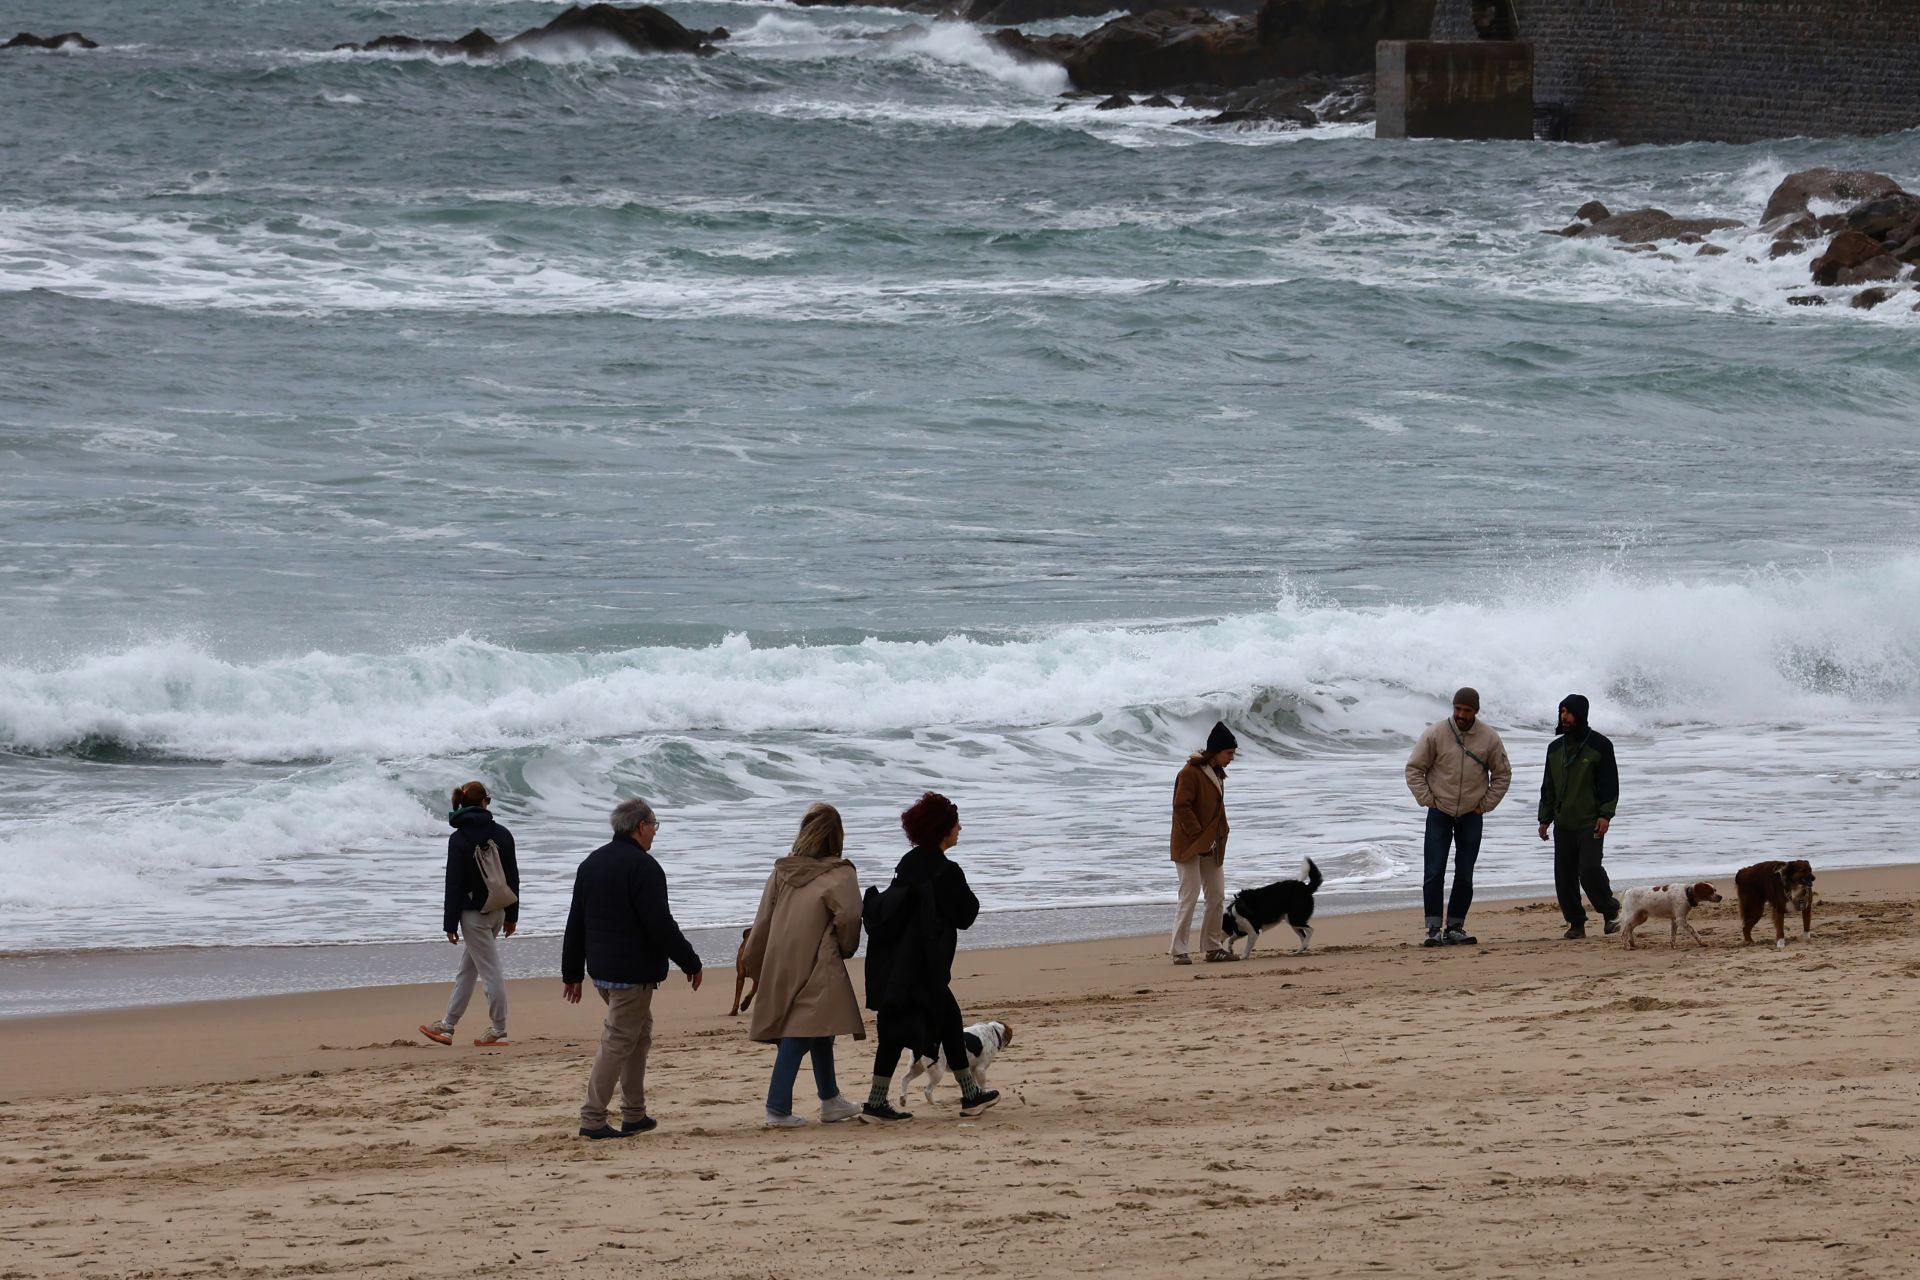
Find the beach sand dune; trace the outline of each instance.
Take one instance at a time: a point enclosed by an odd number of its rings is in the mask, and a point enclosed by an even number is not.
[[[758,1129],[769,1054],[723,1013],[730,984],[663,990],[649,1083],[656,1134],[592,1145],[571,1136],[597,1019],[557,1000],[557,982],[518,985],[513,1050],[435,1049],[404,1035],[444,997],[441,988],[393,988],[10,1023],[0,1119],[0,1277],[580,1276],[785,1277],[856,1275],[1556,1276],[1611,1271],[1708,1276],[1904,1275],[1918,1249],[1920,871],[1898,869],[1826,875],[1812,945],[1741,947],[1733,902],[1695,912],[1707,949],[1561,942],[1550,904],[1488,904],[1474,914],[1479,949],[1419,950],[1409,912],[1325,918],[1316,953],[1175,970],[1151,938],[961,954],[957,984],[970,1016],[1010,1020],[1017,1037],[993,1072],[1004,1102],[978,1120],[960,1121],[952,1082],[909,1125]],[[841,1083],[863,1094],[870,1043],[840,1043]]]

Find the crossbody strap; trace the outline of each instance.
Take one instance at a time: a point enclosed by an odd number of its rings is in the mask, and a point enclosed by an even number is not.
[[[1447,723],[1454,736],[1456,743],[1469,758],[1480,764],[1490,781],[1492,774],[1491,766],[1482,758],[1466,746],[1463,735],[1459,731],[1453,721],[1449,719]]]

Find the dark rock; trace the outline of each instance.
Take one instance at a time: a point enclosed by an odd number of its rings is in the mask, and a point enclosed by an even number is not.
[[[0,49],[23,48],[36,48],[52,50],[65,48],[98,49],[98,44],[77,31],[73,31],[42,38],[27,32],[21,32],[0,45]]]
[[[1838,212],[1819,216],[1815,221],[1816,230],[1821,234],[1831,235],[1847,229],[1845,215]]]
[[[1896,290],[1880,287],[1860,291],[1851,298],[1849,305],[1856,309],[1871,309],[1885,302],[1895,295]]]
[[[456,40],[436,40],[397,35],[380,37],[364,44],[341,44],[335,49],[359,52],[408,52],[484,60],[566,43],[613,41],[638,53],[674,52],[704,55],[715,53],[709,32],[690,30],[659,9],[646,4],[624,9],[607,4],[570,7],[543,27],[530,29],[504,42],[477,28]]]
[[[1871,236],[1884,237],[1895,231],[1909,227],[1920,214],[1920,197],[1901,191],[1896,191],[1855,206],[1845,214],[1848,228]]]
[[[1374,67],[1374,45],[1381,39],[1426,38],[1435,0],[1270,0],[1255,19],[1218,17],[1207,10],[1192,8],[1159,10],[1117,18],[1083,36],[1059,35],[1032,37],[1014,29],[1001,29],[990,38],[1017,57],[1062,63],[1075,86],[1107,93],[1172,89],[1193,83],[1238,88],[1281,77],[1298,77],[1312,73],[1367,74]]]
[[[1676,239],[1686,234],[1702,235],[1712,231],[1743,226],[1737,220],[1718,218],[1677,218],[1663,210],[1644,208],[1602,218],[1576,234],[1583,236],[1604,236],[1632,243],[1642,243]]]
[[[1111,96],[1098,103],[1094,109],[1104,111],[1135,107],[1135,100],[1124,93],[1119,93]]]
[[[1769,259],[1774,260],[1799,253],[1804,250],[1805,245],[1801,240],[1783,237],[1773,242],[1769,252]]]
[[[1686,244],[1699,244],[1704,242],[1704,237],[1697,232],[1687,231],[1672,237],[1677,243]]]
[[[1170,98],[1163,94],[1156,94],[1141,101],[1138,105],[1149,108],[1173,108],[1178,105]]]
[[[923,12],[944,13],[983,25],[1014,27],[1060,19],[1100,17],[1114,12],[1141,13],[1154,10],[1187,7],[1193,0],[888,0],[893,6]],[[1260,7],[1261,0],[1224,0],[1211,6],[1215,11],[1249,15]],[[834,3],[869,4],[873,0],[829,0]]]
[[[1830,286],[1839,283],[1839,275],[1844,270],[1855,268],[1885,254],[1879,241],[1862,233],[1851,231],[1844,231],[1833,238],[1823,253],[1814,259],[1811,265],[1812,278],[1818,284]]]
[[[1858,265],[1840,268],[1836,274],[1834,284],[1850,286],[1881,280],[1897,279],[1904,265],[1890,255],[1882,254]]]
[[[1518,22],[1510,0],[1473,0],[1469,14],[1477,36],[1482,40],[1499,41],[1510,41],[1518,38]]]
[[[1577,220],[1590,223],[1608,219],[1611,215],[1607,207],[1599,201],[1595,200],[1583,204],[1576,212],[1574,216]]]
[[[1788,297],[1787,302],[1792,306],[1814,307],[1827,305],[1827,300],[1821,295],[1796,295]]]
[[[1796,215],[1787,215],[1766,222],[1761,229],[1777,239],[1779,238],[1810,239],[1819,234],[1819,228],[1814,218],[1809,214],[1802,214]]]
[[[1696,252],[1695,257],[1705,257],[1726,255],[1730,251],[1725,247],[1711,244],[1702,244]]]
[[[1892,256],[1903,262],[1910,263],[1920,263],[1920,235],[1916,235],[1891,251]]]
[[[1816,168],[1789,175],[1773,190],[1760,222],[1767,223],[1784,214],[1805,213],[1811,201],[1857,203],[1899,190],[1898,184],[1888,176],[1867,171],[1844,171]]]
[[[721,42],[731,38],[731,31],[723,26],[718,26],[705,33],[706,39],[710,42]]]
[[[1617,251],[1629,253],[1643,253],[1650,254],[1657,253],[1657,247],[1651,243],[1635,243],[1611,246]]]

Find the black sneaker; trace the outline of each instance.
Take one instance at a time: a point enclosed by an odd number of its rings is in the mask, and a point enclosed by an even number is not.
[[[875,1103],[870,1101],[863,1104],[859,1118],[864,1122],[885,1122],[911,1120],[912,1114],[895,1108],[888,1102]]]
[[[960,1113],[962,1117],[976,1116],[995,1105],[1001,1096],[997,1090],[981,1089],[963,1098]]]
[[[1439,947],[1443,944],[1440,930],[1436,927],[1428,929],[1422,947]]]
[[[630,1132],[638,1132],[614,1128],[609,1125],[603,1124],[596,1128],[581,1127],[578,1132],[580,1137],[596,1140],[616,1139],[630,1136]]]
[[[1467,945],[1465,946],[1477,945],[1477,938],[1466,933],[1461,926],[1452,926],[1447,929],[1442,940],[1444,945],[1453,946]]]
[[[1562,940],[1573,940],[1585,938],[1586,934],[1584,922],[1570,924],[1562,936]]]
[[[658,1122],[656,1118],[649,1116],[644,1116],[639,1121],[623,1122],[621,1129],[622,1136],[630,1136],[650,1132],[658,1127]]]
[[[1618,933],[1621,927],[1617,915],[1612,916],[1608,916],[1604,918],[1604,934],[1609,935]]]

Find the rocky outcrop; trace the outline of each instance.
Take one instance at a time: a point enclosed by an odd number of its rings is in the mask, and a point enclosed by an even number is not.
[[[382,36],[362,44],[340,44],[335,50],[358,52],[404,52],[487,60],[574,44],[614,44],[634,53],[682,53],[702,56],[714,53],[713,40],[725,38],[727,32],[690,30],[659,9],[646,4],[624,9],[608,4],[596,4],[584,7],[571,7],[543,27],[529,29],[504,42],[478,28],[455,40],[439,40],[400,35]]]
[[[1661,209],[1647,208],[1615,214],[1597,200],[1581,205],[1571,226],[1549,233],[1574,238],[1605,238],[1617,241],[1615,248],[1665,261],[1681,261],[1672,254],[1657,252],[1660,242],[1698,243],[1693,257],[1719,257],[1738,250],[1744,237],[1747,263],[1799,255],[1829,236],[1822,250],[1810,261],[1811,282],[1826,289],[1875,285],[1852,296],[1849,305],[1868,310],[1907,290],[1907,281],[1920,282],[1920,271],[1909,271],[1909,265],[1920,264],[1920,196],[1905,191],[1888,175],[1862,171],[1815,169],[1789,175],[1773,190],[1759,225],[1743,237],[1721,236],[1718,244],[1705,243],[1705,236],[1746,226],[1735,218],[1676,217]],[[1827,300],[1819,294],[1799,293],[1786,298],[1794,306],[1824,306]],[[1843,204],[1845,212],[1813,212],[1814,204]]]
[[[95,49],[99,48],[98,43],[75,31],[47,37],[40,37],[28,32],[21,32],[0,45],[0,49],[35,48],[52,50],[68,48]]]
[[[1710,232],[1744,226],[1739,220],[1724,218],[1682,218],[1656,208],[1644,208],[1612,215],[1599,201],[1590,201],[1575,214],[1577,221],[1562,232],[1569,237],[1600,237],[1618,240],[1628,245],[1648,245],[1667,240],[1696,244]]]
[[[799,7],[884,7],[931,16],[951,18],[992,26],[1017,26],[1064,19],[1101,17],[1111,13],[1136,14],[1157,10],[1189,7],[1193,0],[883,0],[793,0]],[[1258,10],[1263,0],[1223,0],[1211,6],[1216,12],[1250,15]]]
[[[993,39],[1018,57],[1063,64],[1076,88],[1105,93],[1148,91],[1194,85],[1231,89],[1316,73],[1349,74],[1372,71],[1375,45],[1381,39],[1424,38],[1431,25],[1433,0],[1270,0],[1254,18],[1222,17],[1201,8],[1159,10],[1118,18],[1084,35],[1030,36],[1013,28],[997,31]]]
[[[1866,171],[1850,171],[1817,168],[1789,174],[1773,191],[1761,216],[1761,224],[1770,224],[1778,217],[1806,213],[1811,202],[1816,200],[1831,204],[1855,204],[1899,190],[1898,184],[1887,175]]]

